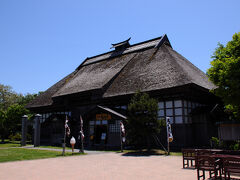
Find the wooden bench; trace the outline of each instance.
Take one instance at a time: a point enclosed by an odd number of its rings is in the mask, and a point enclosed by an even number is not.
[[[225,157],[223,160],[223,165],[224,175],[225,179],[231,179],[231,174],[240,176],[240,156],[238,157]]]
[[[233,155],[239,155],[240,157],[240,151],[234,150],[222,150],[224,151],[220,152],[220,154]]]
[[[183,163],[183,168],[191,168],[195,169],[195,165],[196,151],[195,149],[182,149]]]
[[[213,175],[214,179],[219,178],[221,179],[222,175],[221,167],[221,163],[220,160],[216,160],[214,157],[207,155],[198,155],[196,156],[196,160],[197,176],[198,180],[202,179],[200,178],[206,179],[205,172],[206,171],[210,172],[209,173],[209,178],[212,178],[212,174]],[[199,173],[202,171],[202,174]]]
[[[216,154],[216,152],[210,149],[198,149],[196,151],[198,156],[199,155],[211,155]]]

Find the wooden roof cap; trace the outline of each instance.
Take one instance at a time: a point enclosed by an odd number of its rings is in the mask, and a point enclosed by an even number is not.
[[[122,50],[128,48],[130,45],[129,40],[130,42],[131,37],[126,40],[118,43],[112,44],[111,50],[113,48],[115,48],[115,50]]]

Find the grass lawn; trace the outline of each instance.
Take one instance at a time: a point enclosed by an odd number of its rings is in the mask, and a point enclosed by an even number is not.
[[[0,144],[0,150],[2,148],[15,147],[20,147],[20,144],[18,143],[3,143],[5,144]]]
[[[5,142],[3,143],[0,142],[0,150],[1,148],[16,147],[21,147],[20,141],[15,141],[5,140]],[[62,149],[62,147],[52,146],[38,146],[41,148],[45,148],[58,149]],[[64,149],[71,149],[73,148],[67,147]],[[31,144],[26,144],[29,145],[33,145]]]
[[[54,151],[44,150],[34,149],[16,148],[21,146],[19,141],[15,141],[11,142],[7,140],[4,144],[0,143],[0,162],[16,161],[23,160],[27,160],[40,159],[47,158],[62,157],[62,151]],[[154,149],[149,152],[148,153],[146,149],[141,150],[143,151],[133,150],[124,150],[123,153],[125,155],[138,155],[142,156],[157,155],[166,155],[165,151],[157,149]],[[40,146],[40,148],[63,149],[61,148],[63,147],[47,146]],[[180,156],[183,154],[180,152],[170,152],[170,155],[176,156]],[[65,156],[72,156],[71,152],[65,152]],[[116,151],[109,151],[112,152],[120,153],[122,152],[118,150]],[[82,155],[84,154],[78,153],[74,153],[73,155]],[[71,149],[70,147],[66,147],[66,149]]]
[[[170,155],[177,156],[182,156],[182,152],[170,152]]]
[[[0,149],[0,162],[16,161],[23,160],[44,159],[43,158],[63,157],[62,156],[62,152],[54,151],[41,150],[33,149],[15,148],[3,148],[5,149]],[[73,153],[67,152],[65,152],[65,156],[72,156],[72,154]],[[78,153],[74,153],[73,155],[82,155],[84,154]]]
[[[21,146],[21,142],[19,141],[11,141],[7,139],[3,142],[5,143],[0,142],[0,148],[16,147],[20,147]],[[27,143],[27,145],[32,145],[28,143]]]

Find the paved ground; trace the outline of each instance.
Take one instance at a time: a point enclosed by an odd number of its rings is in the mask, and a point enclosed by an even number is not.
[[[101,153],[88,155],[67,157],[53,158],[47,159],[23,161],[0,163],[0,179],[3,180],[64,180],[133,180],[149,180],[192,180],[196,179],[196,170],[190,170],[182,169],[182,156],[124,156],[119,153],[109,152],[107,153]]]

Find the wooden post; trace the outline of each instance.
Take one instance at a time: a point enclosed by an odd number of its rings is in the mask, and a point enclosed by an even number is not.
[[[64,136],[63,149],[62,155],[64,156],[65,154],[65,148],[66,142],[65,144],[66,138],[66,127],[65,129]]]
[[[83,141],[83,137],[81,133],[81,152],[84,153],[84,148]]]
[[[170,147],[169,142],[169,138],[167,136],[168,142],[168,155],[170,155]]]
[[[123,152],[123,148],[122,137],[121,126],[120,128],[120,136],[121,148],[121,152]]]

